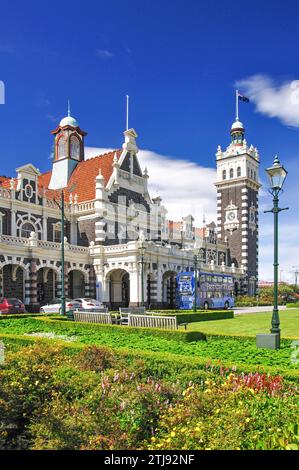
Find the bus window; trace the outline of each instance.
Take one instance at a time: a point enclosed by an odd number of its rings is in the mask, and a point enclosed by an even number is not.
[[[228,282],[228,278],[226,277],[225,278],[224,276],[223,281],[225,284]]]
[[[218,283],[221,283],[222,285],[223,280],[224,279],[220,276],[218,276]]]
[[[232,283],[233,282],[233,278],[232,277],[228,277],[228,283]]]
[[[205,279],[205,275],[200,275],[200,281],[201,283],[205,282],[206,278]]]
[[[212,280],[212,276],[208,275],[206,276],[207,282],[211,282]]]
[[[217,283],[217,279],[218,281],[217,277],[218,276],[213,276],[213,282]]]

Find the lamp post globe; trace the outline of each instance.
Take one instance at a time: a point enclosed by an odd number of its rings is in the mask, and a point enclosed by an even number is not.
[[[273,206],[272,210],[264,212],[272,212],[274,216],[274,264],[273,262],[274,270],[274,295],[273,310],[271,324],[271,333],[277,337],[276,345],[276,349],[280,349],[280,323],[278,307],[278,265],[279,267],[278,258],[278,215],[280,211],[288,209],[287,207],[283,209],[279,207],[279,194],[282,188],[287,175],[287,171],[280,162],[278,156],[275,156],[274,161],[272,166],[266,169],[266,172],[269,178],[270,186],[270,192],[273,197]]]

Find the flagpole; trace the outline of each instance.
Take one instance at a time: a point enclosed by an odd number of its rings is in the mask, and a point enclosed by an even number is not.
[[[126,130],[128,130],[129,122],[129,95],[126,95]]]
[[[236,121],[239,121],[239,114],[238,99],[238,90],[236,90]]]

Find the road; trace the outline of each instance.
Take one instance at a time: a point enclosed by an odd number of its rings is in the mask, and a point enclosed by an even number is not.
[[[234,311],[235,315],[246,314],[261,312],[271,312],[273,308],[274,307],[268,306],[262,306],[258,307],[256,306],[254,307],[238,307],[234,309]],[[279,306],[279,310],[285,310],[286,308],[286,306]]]

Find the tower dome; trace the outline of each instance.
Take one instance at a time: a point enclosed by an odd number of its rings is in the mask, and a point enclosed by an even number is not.
[[[231,130],[231,132],[238,130],[242,130],[244,131],[245,129],[243,123],[241,122],[237,119],[232,125]]]
[[[77,121],[74,117],[71,116],[70,105],[70,100],[68,100],[68,115],[61,120],[59,125],[61,126],[59,127],[70,126],[75,127],[79,127],[79,125]]]
[[[73,117],[69,115],[68,116],[63,118],[60,122],[60,127],[68,126],[77,127],[79,126],[77,120]]]

